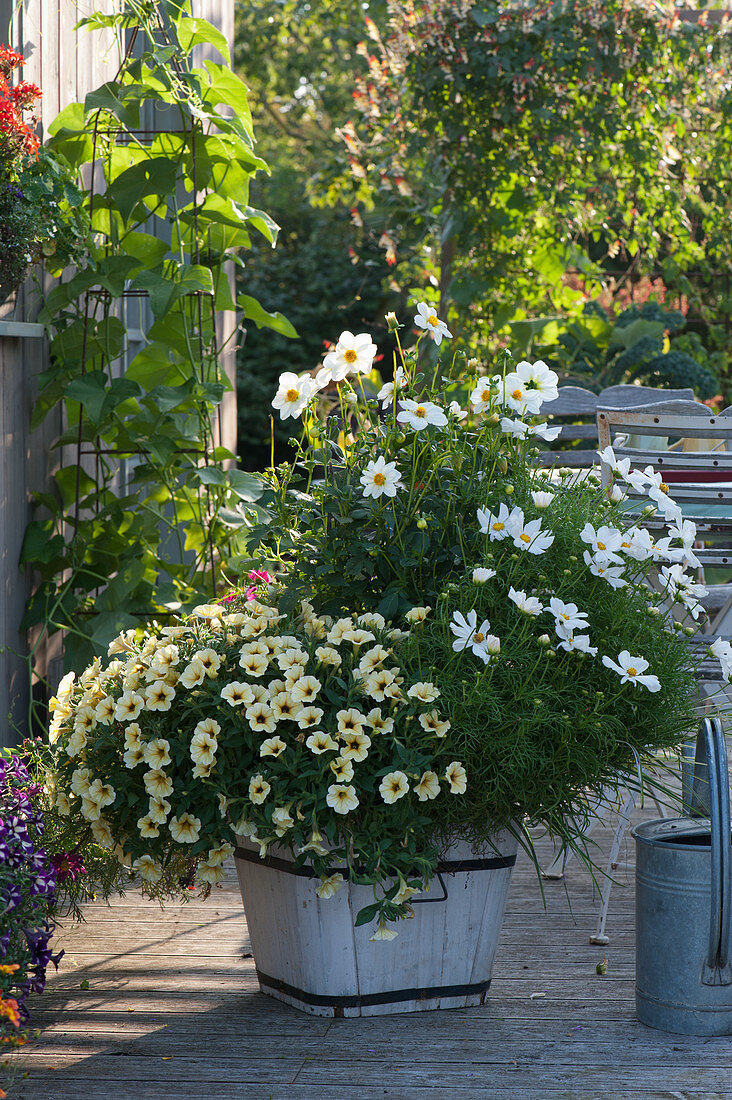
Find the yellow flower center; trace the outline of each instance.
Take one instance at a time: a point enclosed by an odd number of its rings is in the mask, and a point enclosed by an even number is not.
[[[661,482],[659,486],[660,491],[666,494],[668,494],[669,490],[667,483]]]
[[[603,551],[606,549],[606,545],[598,540],[597,545],[598,549]]]
[[[344,356],[345,361],[349,363],[354,363],[357,359],[357,352],[353,349],[350,348],[345,351]]]
[[[637,671],[635,667],[630,666],[626,670],[627,674],[630,676],[635,676],[637,675]]]
[[[427,416],[425,407],[420,405],[414,410],[414,415],[420,418],[425,418]]]
[[[484,633],[477,631],[473,637],[473,641],[478,644],[482,643],[485,639]]]
[[[439,319],[436,314],[432,313],[427,319],[428,322],[431,326],[436,327],[439,325]]]
[[[500,531],[504,529],[505,525],[501,522],[497,521],[492,526],[492,530],[496,531]]]
[[[514,400],[519,401],[523,395],[522,390],[517,388],[512,392],[511,396]]]
[[[378,486],[383,486],[386,482],[386,478],[383,473],[377,472],[373,478],[373,483]]]
[[[293,403],[297,401],[300,395],[298,390],[295,388],[289,388],[286,393],[286,399],[288,403]]]
[[[522,541],[526,543],[530,543],[532,538],[525,533],[521,533],[519,537]]]
[[[491,398],[491,389],[484,389],[480,395],[482,401],[488,403]]]

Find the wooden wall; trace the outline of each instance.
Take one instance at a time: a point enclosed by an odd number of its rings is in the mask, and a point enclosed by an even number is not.
[[[30,686],[23,654],[27,652],[28,640],[18,632],[25,602],[30,592],[31,576],[17,567],[25,526],[31,517],[30,492],[44,489],[61,456],[50,447],[63,429],[59,418],[52,415],[32,437],[29,428],[37,375],[47,366],[47,341],[32,323],[39,307],[30,279],[14,306],[0,306],[0,746],[15,743],[26,733]],[[114,36],[107,32],[75,30],[76,21],[96,11],[113,11],[118,0],[0,0],[0,40],[21,51],[27,60],[22,75],[42,87],[41,133],[68,103],[83,99],[90,90],[114,76],[120,58]],[[234,0],[193,0],[193,14],[216,24],[233,44]],[[217,441],[236,452],[236,390],[226,396],[219,420]],[[63,672],[59,639],[54,639],[39,652],[40,667],[54,684]],[[235,387],[236,375],[235,340],[231,341],[223,364]],[[222,337],[234,332],[234,318],[221,320]]]

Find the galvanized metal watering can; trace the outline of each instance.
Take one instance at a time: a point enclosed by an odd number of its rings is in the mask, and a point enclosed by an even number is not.
[[[632,830],[636,841],[636,1007],[639,1020],[654,1028],[690,1035],[732,1035],[732,967],[730,957],[732,910],[732,852],[727,758],[722,724],[718,718],[705,718],[698,737],[689,817],[646,822]]]

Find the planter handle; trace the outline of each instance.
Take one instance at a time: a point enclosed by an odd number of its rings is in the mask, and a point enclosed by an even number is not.
[[[696,808],[704,797],[704,786],[708,789],[711,841],[711,882],[709,938],[708,949],[702,972],[702,984],[709,986],[724,986],[732,984],[732,968],[729,955],[730,923],[732,916],[732,859],[730,811],[727,756],[722,721],[717,716],[703,720],[697,743],[697,757],[702,765],[698,772],[695,766],[693,804]],[[703,775],[703,757],[706,756],[707,774]]]

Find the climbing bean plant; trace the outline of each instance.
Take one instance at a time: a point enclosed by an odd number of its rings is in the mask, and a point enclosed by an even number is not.
[[[40,577],[23,624],[40,638],[63,629],[66,667],[83,665],[121,630],[219,592],[234,579],[249,520],[260,513],[260,481],[233,467],[234,455],[221,444],[218,426],[222,401],[230,383],[222,367],[221,311],[237,311],[248,321],[294,337],[295,331],[282,315],[267,313],[253,296],[232,297],[231,264],[240,264],[254,231],[274,246],[278,227],[266,213],[247,204],[250,180],[267,165],[256,155],[246,87],[231,70],[224,35],[204,20],[191,17],[188,0],[127,0],[116,15],[94,14],[79,25],[116,34],[122,59],[116,77],[69,106],[52,123],[50,145],[76,172],[80,189],[79,213],[89,226],[85,262],[48,293],[41,317],[50,333],[51,365],[41,376],[33,426],[61,407],[65,428],[56,443],[63,457],[50,492],[35,494],[39,510],[27,530],[22,557]],[[193,53],[201,45],[224,60],[194,64]]]

